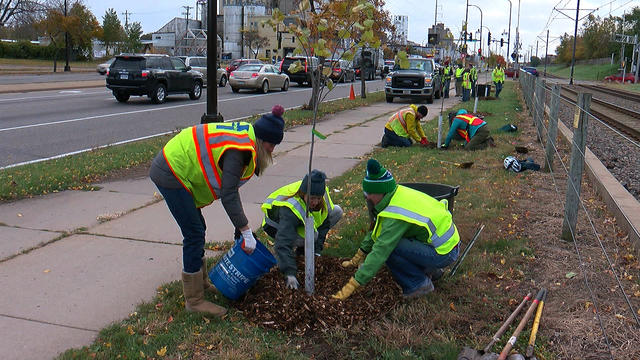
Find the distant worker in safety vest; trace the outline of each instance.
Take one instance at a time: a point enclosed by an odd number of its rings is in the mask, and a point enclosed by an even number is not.
[[[182,276],[185,307],[188,311],[195,311],[222,317],[228,310],[204,299],[204,290],[215,292],[215,287],[209,283],[204,254],[205,234],[206,224],[200,209],[219,199],[236,230],[243,237],[242,248],[249,255],[255,250],[256,242],[242,207],[238,189],[255,175],[261,175],[271,163],[273,149],[282,141],[284,133],[283,106],[275,105],[270,114],[264,115],[253,124],[247,122],[213,123],[197,125],[184,129],[170,140],[153,160],[150,171],[150,177],[157,187],[179,227],[183,236],[183,267]]]
[[[455,84],[456,96],[462,96],[462,75],[464,70],[462,64],[458,64],[458,68],[456,68],[455,73]]]
[[[441,147],[444,149],[448,148],[453,138],[457,135],[465,141],[464,149],[470,151],[483,149],[489,146],[495,146],[494,141],[490,134],[487,124],[484,120],[467,113],[466,109],[460,109],[457,113],[450,125],[450,129],[444,143]]]
[[[434,290],[433,282],[442,276],[444,268],[455,261],[458,257],[460,237],[447,206],[446,201],[439,201],[424,193],[401,185],[397,185],[391,173],[383,167],[375,159],[370,159],[367,164],[366,176],[362,184],[373,225],[373,230],[366,234],[353,258],[342,263],[342,267],[358,269],[348,282],[333,297],[344,301],[358,288],[367,284],[385,264],[391,272],[394,279],[402,289],[404,298],[412,298],[428,294]]]
[[[305,238],[305,222],[307,206],[312,217],[315,235],[314,244],[314,254],[319,257],[323,249],[328,231],[341,219],[343,212],[339,205],[333,203],[325,183],[326,175],[321,171],[313,169],[310,178],[307,173],[303,179],[282,187],[270,194],[262,205],[262,209],[265,215],[263,223],[263,230],[270,236],[275,239],[275,251],[279,269],[283,273],[286,287],[292,289],[297,289],[300,285],[296,276],[297,269],[295,255],[304,254]]]
[[[495,94],[496,98],[499,98],[499,95],[501,91],[505,80],[505,76],[504,69],[503,70],[500,63],[498,63],[492,73],[492,80],[494,83],[496,90],[495,89]]]
[[[391,116],[385,125],[384,134],[380,145],[384,148],[389,146],[408,147],[412,145],[412,139],[423,146],[430,146],[420,122],[428,113],[428,109],[425,105],[418,106],[411,104],[409,108],[403,109],[397,112]]]
[[[453,69],[448,59],[445,63],[445,67],[443,69],[443,92],[444,98],[449,98],[450,86],[451,78],[453,71]]]
[[[467,67],[463,72],[462,77],[462,101],[464,102],[469,101],[471,92],[472,85],[471,78],[471,64],[469,63],[468,62]]]
[[[476,66],[472,63],[470,63],[470,69],[471,89],[471,97],[473,98],[477,96],[476,94],[477,90],[477,86],[476,86],[478,78],[478,70]]]

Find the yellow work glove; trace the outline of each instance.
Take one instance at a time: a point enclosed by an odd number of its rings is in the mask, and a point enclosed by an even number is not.
[[[354,255],[352,259],[342,262],[341,266],[345,268],[352,267],[356,267],[360,265],[364,260],[366,256],[366,252],[365,254],[361,249],[358,249],[357,253]]]
[[[354,277],[351,277],[348,282],[342,289],[332,296],[332,298],[336,299],[343,300],[347,299],[356,289],[360,287],[360,284],[356,281]]]

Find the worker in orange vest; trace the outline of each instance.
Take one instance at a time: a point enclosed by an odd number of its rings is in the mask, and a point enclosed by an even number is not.
[[[463,149],[471,151],[484,149],[488,146],[495,146],[493,138],[491,136],[486,122],[479,118],[467,113],[466,109],[460,109],[450,125],[450,129],[447,136],[444,144],[440,148],[447,149],[451,141],[456,135],[462,138],[466,143]]]

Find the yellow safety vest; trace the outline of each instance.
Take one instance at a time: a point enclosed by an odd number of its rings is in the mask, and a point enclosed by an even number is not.
[[[415,111],[411,108],[406,108],[408,109],[403,109],[397,112],[391,116],[385,125],[385,127],[389,128],[394,131],[395,134],[402,137],[409,137],[408,133],[407,126],[406,122],[404,118],[406,114],[411,113],[415,115]]]
[[[455,76],[456,78],[460,78],[462,75],[462,73],[464,69],[461,68],[457,68],[455,71]]]
[[[239,183],[239,187],[246,183],[254,174],[256,167],[256,139],[253,127],[250,123],[242,122],[202,124],[184,129],[167,143],[163,149],[163,154],[174,175],[193,196],[196,207],[200,208],[209,204],[221,196],[222,172],[219,162],[226,150],[235,149],[251,152],[251,162],[245,167]]]
[[[492,81],[495,82],[504,82],[504,72],[502,68],[498,69],[499,68],[495,68],[492,73]]]
[[[463,79],[462,83],[462,87],[465,89],[471,89],[470,72],[465,72],[462,77]]]
[[[471,80],[475,81],[476,80],[478,79],[477,69],[474,67],[470,69]]]
[[[270,194],[262,205],[261,208],[265,215],[262,225],[269,224],[277,229],[277,224],[268,218],[268,211],[274,207],[281,206],[288,207],[304,224],[306,213],[306,204],[301,198],[295,195],[298,191],[302,181],[298,181],[282,187]],[[311,214],[314,220],[314,229],[317,230],[327,218],[329,211],[333,210],[334,205],[329,194],[329,190],[326,186],[324,198],[325,205],[321,211],[312,211]],[[305,238],[305,230],[304,226],[299,226],[296,230],[301,237]]]
[[[397,189],[390,201],[389,205],[381,212],[377,216],[376,223],[371,235],[373,241],[376,241],[382,231],[380,224],[382,219],[389,218],[401,220],[423,227],[428,231],[429,239],[417,239],[433,246],[438,254],[442,255],[447,254],[459,243],[460,237],[456,227],[452,220],[452,215],[447,209],[447,205],[422,192],[400,185],[399,184]]]

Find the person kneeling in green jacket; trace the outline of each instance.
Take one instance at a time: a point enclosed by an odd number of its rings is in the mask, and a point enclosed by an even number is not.
[[[433,281],[443,273],[442,269],[455,261],[458,257],[460,237],[446,204],[426,194],[402,185],[397,185],[391,173],[383,167],[374,159],[370,159],[367,164],[367,172],[362,184],[368,207],[375,223],[372,231],[365,236],[355,256],[351,259],[342,263],[345,268],[360,266],[348,282],[333,298],[345,300],[358,288],[368,283],[385,263],[391,272],[394,279],[401,287],[405,298],[412,298],[430,293],[434,288]]]
[[[305,243],[305,226],[306,208],[308,204],[310,213],[313,218],[315,234],[314,249],[316,256],[320,256],[328,232],[342,217],[343,211],[339,205],[333,203],[325,184],[326,176],[323,172],[313,169],[309,178],[308,174],[301,180],[282,187],[270,194],[262,205],[262,209],[265,215],[263,223],[263,230],[271,237],[275,239],[275,250],[279,268],[285,277],[285,285],[291,289],[296,289],[300,286],[296,276],[297,271],[295,257],[297,250],[303,250]]]

